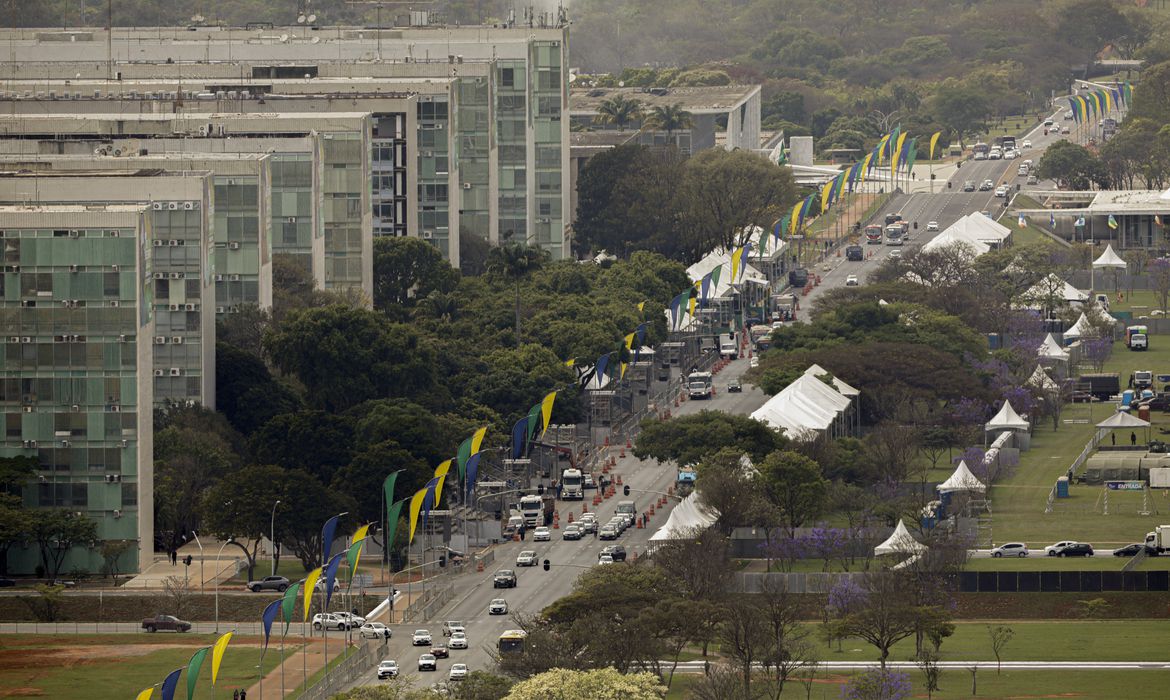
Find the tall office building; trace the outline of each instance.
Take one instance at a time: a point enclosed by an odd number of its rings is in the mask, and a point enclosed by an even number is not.
[[[24,504],[30,507],[58,507],[84,514],[97,522],[99,539],[137,542],[122,558],[119,569],[131,572],[152,559],[153,539],[152,358],[154,280],[150,262],[151,216],[143,205],[97,204],[93,205],[0,206],[0,240],[3,246],[0,353],[0,403],[6,420],[0,456],[36,456],[41,464],[36,479],[24,489]],[[100,571],[103,563],[97,549],[75,547],[67,553],[62,571],[78,568]],[[9,549],[10,571],[30,574],[40,561],[36,543]]]

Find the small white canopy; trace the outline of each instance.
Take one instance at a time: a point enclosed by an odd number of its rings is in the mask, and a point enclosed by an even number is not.
[[[1116,412],[1109,418],[1097,424],[1097,428],[1112,429],[1150,427],[1151,423],[1126,412]]]
[[[938,491],[944,493],[958,491],[973,491],[984,492],[986,489],[985,485],[977,479],[969,469],[964,461],[960,461],[954,473],[945,481],[936,487]]]
[[[1035,371],[1025,383],[1028,386],[1036,388],[1046,392],[1059,390],[1059,386],[1048,374],[1043,367],[1037,365]]]
[[[1096,332],[1090,323],[1086,315],[1082,313],[1074,325],[1063,333],[1064,339],[1078,339],[1087,336],[1095,336]]]
[[[1011,429],[1026,430],[1029,428],[1029,422],[1018,415],[1013,408],[1009,401],[1005,400],[1002,408],[984,427],[988,431]]]
[[[1020,295],[1020,301],[1029,306],[1034,307],[1051,302],[1060,301],[1068,303],[1083,303],[1089,300],[1088,295],[1054,274],[1051,273]]]
[[[697,533],[709,527],[715,523],[719,515],[717,511],[699,503],[697,490],[693,492],[684,499],[670,512],[667,522],[650,537],[650,542],[661,542],[695,538]]]
[[[1123,270],[1127,269],[1128,265],[1126,261],[1115,253],[1110,243],[1101,255],[1092,264],[1093,269],[1101,269],[1114,268]]]
[[[907,529],[903,521],[899,520],[897,527],[890,537],[882,543],[876,546],[874,550],[875,556],[897,553],[917,554],[928,548],[914,539]]]
[[[1070,356],[1068,351],[1062,348],[1054,336],[1050,333],[1046,337],[1044,341],[1038,350],[1038,356],[1042,359],[1068,361]]]

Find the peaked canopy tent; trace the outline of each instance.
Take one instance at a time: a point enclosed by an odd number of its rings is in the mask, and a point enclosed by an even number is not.
[[[1143,427],[1146,431],[1146,443],[1148,443],[1150,438],[1150,429],[1151,423],[1127,412],[1119,411],[1095,426],[1099,429],[1111,431],[1128,429],[1132,431]]]
[[[954,473],[945,481],[935,488],[941,493],[961,491],[976,491],[981,493],[986,491],[986,486],[974,476],[967,466],[965,462],[961,460],[958,465]]]
[[[766,423],[774,428],[783,429],[790,438],[801,440],[813,440],[822,432],[833,434],[847,434],[851,429],[847,419],[847,414],[853,402],[851,397],[857,395],[856,390],[842,383],[843,389],[835,390],[811,373],[807,372],[770,399],[761,407],[751,414],[752,418]],[[846,389],[855,393],[846,395]]]
[[[1049,333],[1038,350],[1038,357],[1043,360],[1068,361],[1070,357],[1070,353],[1061,347],[1059,343],[1055,338],[1053,334]]]
[[[1102,254],[1097,259],[1093,261],[1091,269],[1094,274],[1098,270],[1105,270],[1112,269],[1114,272],[1114,282],[1115,289],[1119,289],[1117,277],[1118,273],[1127,271],[1128,263],[1114,252],[1110,243]]]
[[[650,543],[658,543],[693,538],[698,531],[704,530],[714,524],[719,516],[719,512],[702,504],[698,501],[698,493],[693,491],[690,495],[683,499],[671,512],[666,523],[649,538]]]
[[[1037,365],[1036,369],[1025,383],[1026,385],[1040,390],[1046,392],[1059,391],[1059,386],[1044,369],[1041,365]]]
[[[910,554],[918,554],[926,550],[926,546],[914,539],[907,529],[903,521],[899,520],[898,524],[889,538],[875,547],[874,552],[875,556],[880,556],[897,553]]]
[[[1063,336],[1066,341],[1079,339],[1083,337],[1092,337],[1097,335],[1096,329],[1092,327],[1085,313],[1082,313],[1073,326],[1064,332]]]
[[[985,431],[1012,430],[1018,430],[1027,431],[1030,426],[1029,422],[1018,415],[1011,405],[1009,401],[1005,400],[1003,405],[1000,410],[985,426]]]
[[[1026,308],[1041,308],[1058,302],[1062,304],[1083,304],[1089,300],[1089,295],[1077,289],[1072,285],[1054,274],[1050,274],[1019,296],[1020,306]]]

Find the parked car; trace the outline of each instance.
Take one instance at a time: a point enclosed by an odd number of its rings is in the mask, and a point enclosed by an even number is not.
[[[453,636],[456,632],[465,632],[465,626],[463,622],[458,620],[448,620],[443,623],[442,631],[442,635],[448,637]]]
[[[1007,556],[1012,557],[1027,557],[1029,552],[1025,543],[1014,542],[1004,544],[991,550],[991,555],[996,558]]]
[[[16,581],[12,579],[8,578],[0,578],[0,588],[13,587],[16,585]]]
[[[269,576],[260,580],[247,582],[246,586],[247,590],[254,592],[269,591],[274,591],[283,592],[289,587],[290,583],[289,579],[283,576]]]
[[[596,484],[593,477],[592,473],[586,472],[583,475],[583,489],[592,489],[596,488]]]
[[[315,592],[320,593],[326,591],[326,581],[323,579],[319,579],[315,586]],[[341,585],[339,580],[335,578],[333,586],[333,593],[336,593],[340,591]]]
[[[737,378],[732,378],[734,379],[729,380],[727,386],[727,391],[730,393],[741,393],[743,389],[741,381]]]
[[[449,646],[452,649],[468,649],[468,643],[466,635],[464,632],[458,632],[451,635]]]
[[[392,630],[383,623],[379,622],[368,622],[361,626],[359,633],[361,638],[374,639],[382,638],[389,639],[392,637]]]
[[[1075,544],[1078,542],[1069,540],[1070,541],[1061,541],[1045,547],[1045,556],[1058,556],[1060,551],[1070,545]]]
[[[517,578],[514,571],[505,569],[497,571],[493,578],[493,588],[514,588],[517,584]]]
[[[377,678],[381,680],[398,677],[399,673],[398,665],[396,661],[387,659],[389,660],[383,660],[379,665],[377,671]]]
[[[419,656],[418,665],[418,672],[429,671],[437,671],[437,661],[435,656],[431,654],[423,654]]]
[[[516,559],[516,566],[536,566],[538,562],[538,558],[535,551],[529,550],[521,551]]]
[[[453,681],[466,679],[469,672],[466,664],[459,663],[457,664],[453,664],[449,672],[449,680]]]
[[[1090,557],[1094,556],[1094,551],[1091,545],[1084,543],[1073,543],[1061,550],[1057,556],[1064,557]]]
[[[622,545],[608,545],[602,549],[602,554],[607,554],[613,557],[615,561],[626,561],[626,551]]]
[[[1156,550],[1142,543],[1133,543],[1114,550],[1112,556],[1119,557],[1131,557],[1136,555],[1145,548],[1147,555],[1156,556]]]
[[[348,612],[338,612],[333,614],[346,621],[350,629],[362,627],[366,622],[365,618]]]
[[[435,658],[449,658],[449,648],[444,644],[433,645],[430,652]]]
[[[759,366],[759,356],[752,356],[749,361],[749,365],[751,368],[755,368]]]
[[[506,600],[502,599],[494,599],[490,601],[488,608],[489,615],[506,615],[508,611],[508,606]]]
[[[141,625],[144,630],[150,633],[161,631],[171,631],[181,633],[188,632],[192,627],[191,623],[170,615],[158,614],[155,617],[144,619]]]
[[[995,189],[995,196],[1001,198],[1006,198],[1008,194],[1009,189],[1007,185],[1001,185]]]
[[[567,526],[563,531],[562,536],[564,540],[578,540],[582,539],[584,532],[580,526],[574,523]]]
[[[937,221],[928,221],[926,228],[927,232],[935,232],[939,231],[939,225]]]
[[[533,535],[533,541],[538,542],[544,541],[545,542],[551,541],[551,530],[547,527],[542,527],[535,528]]]
[[[1158,410],[1156,411],[1170,412],[1170,393],[1163,393],[1152,398],[1143,400],[1138,403],[1138,407],[1148,407],[1151,411]]]
[[[432,637],[429,631],[430,630],[420,629],[414,632],[412,636],[412,646],[428,646],[432,644]]]

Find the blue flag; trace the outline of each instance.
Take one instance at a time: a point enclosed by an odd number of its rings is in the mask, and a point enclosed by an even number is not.
[[[596,364],[596,374],[600,386],[602,380],[601,378],[605,376],[609,360],[609,354],[606,354],[599,357]]]
[[[337,524],[340,516],[332,516],[325,524],[322,530],[323,561],[328,561],[330,556],[332,543],[334,539]]]
[[[336,574],[340,561],[346,552],[341,552],[334,556],[329,562],[326,568],[325,575],[326,580],[325,585],[325,594],[326,600],[325,607],[327,610],[330,600],[333,591]]]
[[[174,696],[180,676],[183,670],[181,667],[171,672],[164,680],[161,686],[161,696],[162,700],[173,700]]]
[[[469,458],[466,464],[466,477],[467,491],[469,495],[472,493],[477,479],[478,465],[482,453],[477,452]]]
[[[266,651],[269,642],[271,627],[277,616],[280,612],[283,601],[283,597],[271,602],[264,610],[262,614],[262,620],[264,631],[264,651]]]
[[[526,416],[518,420],[513,429],[512,434],[512,445],[511,458],[514,460],[522,458],[524,454],[527,440],[527,430],[528,420]]]

